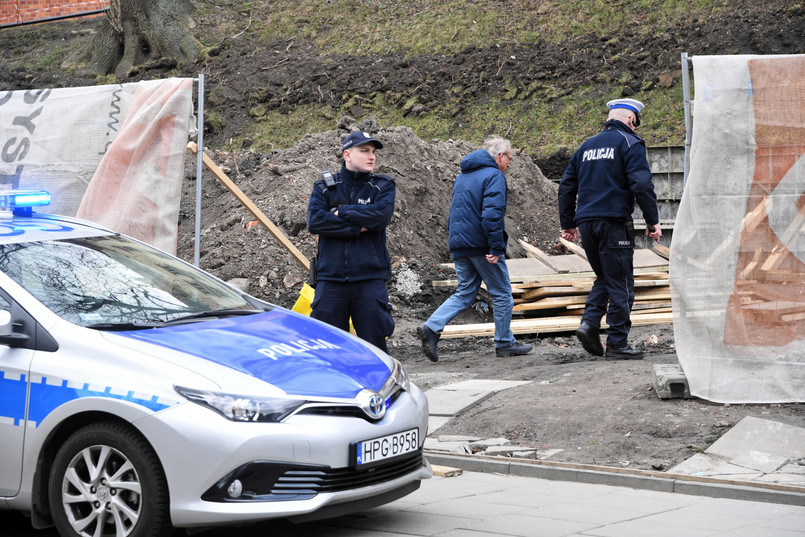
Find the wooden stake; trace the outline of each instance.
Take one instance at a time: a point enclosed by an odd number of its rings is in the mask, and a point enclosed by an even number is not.
[[[202,159],[205,166],[240,202],[269,232],[306,270],[310,271],[310,261],[288,238],[277,226],[270,221],[260,209],[256,206],[206,153],[202,153]],[[195,154],[198,150],[196,142],[189,142],[186,147]]]

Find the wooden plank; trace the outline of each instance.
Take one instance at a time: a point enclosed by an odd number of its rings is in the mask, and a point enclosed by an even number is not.
[[[536,258],[517,258],[513,259],[507,259],[506,262],[511,282],[520,282],[528,280],[536,280],[548,276],[552,276],[558,274],[556,270],[550,267]]]
[[[778,270],[773,272],[764,273],[762,278],[764,283],[775,283],[788,285],[790,284],[805,285],[805,272],[793,272],[789,270]],[[745,280],[752,285],[757,285],[757,280]],[[742,285],[740,279],[736,284]]]
[[[567,286],[557,287],[543,287],[525,292],[522,296],[523,299],[528,300],[534,300],[545,297],[552,296],[561,296],[578,294],[579,290],[573,287]]]
[[[639,279],[635,279],[634,284],[635,287],[650,287],[655,286],[657,287],[668,286],[669,282],[667,278],[666,279],[658,280]]]
[[[548,264],[553,268],[555,273],[583,273],[587,272],[592,273],[592,269],[588,262],[573,254],[569,255],[546,256],[547,260],[544,264]],[[517,259],[507,259],[507,263],[510,273],[519,269],[518,265],[528,266],[529,263],[533,265],[537,260],[534,258],[519,258]]]
[[[589,273],[561,274],[556,274],[536,279],[527,280],[517,283],[513,283],[511,287],[518,289],[527,289],[540,287],[558,285],[556,286],[572,285],[576,283],[587,281],[592,282],[595,278],[595,274],[591,272]]]
[[[648,300],[671,299],[670,287],[666,287],[664,288],[635,289],[635,300],[637,301]]]
[[[656,301],[642,301],[638,302],[633,305],[632,312],[643,312],[647,309],[656,307],[661,308],[669,308],[672,306],[672,302],[668,300],[658,300]]]
[[[563,271],[554,266],[549,260],[549,256],[540,249],[533,245],[522,240],[519,240],[519,242],[526,252],[529,257],[535,258],[542,262],[547,266],[556,272],[563,272]]]
[[[666,306],[668,307],[656,308],[652,308],[642,309],[638,312],[641,314],[662,313],[672,313],[672,310],[673,311],[671,306]]]
[[[586,261],[587,261],[586,253],[582,247],[561,237],[560,236],[560,241],[566,248]]]
[[[575,277],[571,274],[565,274],[563,279],[558,279],[530,280],[520,283],[512,283],[512,289],[534,289],[538,287],[544,287],[556,285],[572,285],[583,284],[587,282],[592,283],[595,279],[595,274],[583,277]]]
[[[763,285],[758,282],[754,282],[756,285],[746,288],[752,295],[770,302],[775,302],[784,303],[791,300],[792,296],[790,290],[780,285]]]
[[[667,270],[663,271],[649,272],[638,273],[636,270],[634,275],[635,279],[665,279],[667,282],[668,276],[668,271]]]
[[[740,275],[743,278],[754,278],[759,263],[761,258],[762,252],[762,248],[758,247],[755,250],[752,260],[747,264],[741,272]]]
[[[268,219],[265,215],[231,180],[223,171],[207,154],[202,151],[202,161],[204,165],[240,202],[269,232],[306,270],[310,271],[310,262],[306,256],[299,250],[296,247],[281,230]],[[186,147],[195,154],[198,150],[196,142],[189,142]]]
[[[759,270],[766,272],[773,271],[779,265],[780,259],[783,255],[788,255],[788,249],[777,246],[772,252],[766,259]]]
[[[511,329],[514,334],[534,334],[575,331],[578,327],[580,322],[580,316],[569,316],[565,317],[557,317],[530,319],[522,319],[512,320]],[[494,335],[494,323],[478,323],[480,324],[448,325],[443,329],[441,337],[445,339],[467,337],[485,337]],[[663,313],[641,314],[632,312],[631,319],[633,326],[643,326],[655,324],[665,324],[673,322],[673,313]],[[606,323],[602,323],[602,327],[606,328]]]
[[[761,221],[767,216],[766,205],[768,198],[764,197],[755,208],[744,216],[741,227],[742,234],[748,234],[755,230]]]
[[[651,249],[653,252],[667,260],[671,259],[670,258],[670,248],[669,248],[658,243],[654,243]]]
[[[788,314],[805,312],[805,302],[783,301],[756,301],[758,302],[743,306],[744,310],[775,312],[779,314]]]
[[[634,268],[664,267],[668,267],[668,260],[660,256],[648,249],[642,248],[634,250]]]
[[[452,477],[459,476],[463,474],[463,470],[459,468],[437,465],[431,465],[434,475],[441,477]]]
[[[571,296],[555,296],[543,298],[539,300],[523,303],[514,306],[513,311],[524,311],[539,310],[561,308],[566,308],[570,306],[575,307],[586,302],[586,296],[582,295],[575,295]]]

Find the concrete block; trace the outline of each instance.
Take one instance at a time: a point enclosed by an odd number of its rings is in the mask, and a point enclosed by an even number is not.
[[[472,454],[472,450],[467,442],[440,442],[433,438],[428,437],[425,440],[423,447],[426,450],[442,451],[446,452],[462,454]]]
[[[691,398],[688,383],[685,375],[681,368],[678,364],[654,364],[653,369],[653,382],[656,393],[660,399],[681,398]]]
[[[751,449],[730,460],[731,464],[749,469],[755,470],[766,474],[773,473],[790,461],[787,457],[774,455],[764,452]]]
[[[493,446],[489,447],[483,451],[477,453],[481,455],[496,456],[506,456],[511,457],[514,451],[520,451],[523,449],[518,447],[509,445],[501,445],[497,446]]]
[[[805,456],[805,428],[785,424],[751,416],[746,416],[724,435],[706,449],[706,453],[718,456],[727,459],[738,457],[746,453],[750,446],[756,451],[763,452],[767,454],[780,456],[792,461],[797,461]]]
[[[439,388],[428,390],[425,394],[429,402],[429,414],[432,416],[456,416],[467,409],[494,395],[495,391],[451,390]]]
[[[487,449],[491,447],[506,446],[510,446],[512,442],[508,439],[504,438],[492,438],[488,439],[484,439],[478,440],[471,442],[472,446],[478,448],[483,449]]]

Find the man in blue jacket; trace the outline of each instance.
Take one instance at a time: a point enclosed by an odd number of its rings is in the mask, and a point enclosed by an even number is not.
[[[633,257],[634,253],[634,228],[632,216],[636,199],[647,225],[646,234],[657,241],[661,236],[656,199],[644,141],[633,132],[639,124],[643,103],[633,99],[616,99],[607,103],[609,114],[603,131],[585,141],[574,153],[559,185],[558,198],[562,238],[575,242],[580,237],[588,260],[597,277],[588,296],[581,322],[576,334],[587,352],[611,360],[643,359],[643,353],[629,346],[627,339],[631,325],[630,314],[634,299]],[[605,313],[608,327],[605,354],[599,336],[600,322]]]
[[[376,160],[376,151],[384,146],[367,132],[360,131],[349,134],[342,142],[343,165],[339,173],[315,182],[309,203],[307,221],[309,233],[318,235],[318,252],[315,262],[316,281],[311,317],[348,331],[350,318],[357,335],[387,353],[386,338],[393,333],[394,326],[386,283],[391,277],[391,265],[386,243],[386,230],[394,211],[396,186],[390,177],[373,173]]]
[[[513,304],[512,290],[505,259],[507,237],[505,232],[504,220],[507,203],[507,184],[504,174],[512,158],[512,147],[508,140],[496,136],[484,141],[484,147],[464,157],[460,164],[461,173],[455,180],[448,222],[449,246],[454,262],[458,282],[456,291],[416,331],[422,343],[422,351],[432,361],[438,361],[437,344],[443,327],[474,302],[483,280],[493,300],[496,357],[528,354],[533,346],[516,342],[510,327]]]

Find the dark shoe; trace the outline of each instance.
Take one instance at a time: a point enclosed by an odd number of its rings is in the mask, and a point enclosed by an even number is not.
[[[575,333],[575,334],[582,344],[585,350],[589,353],[596,356],[604,356],[604,350],[598,333],[598,329],[594,328],[591,324],[583,320]]]
[[[643,359],[644,355],[642,351],[637,350],[628,346],[621,348],[611,348],[607,347],[605,358],[607,360],[638,360]]]
[[[440,338],[440,335],[432,330],[424,324],[423,324],[416,328],[417,337],[421,340],[422,346],[422,351],[431,361],[436,362],[438,361],[438,354],[437,345]]]
[[[498,347],[496,349],[496,356],[499,357],[515,356],[528,354],[532,349],[532,345],[515,342],[510,345]]]

